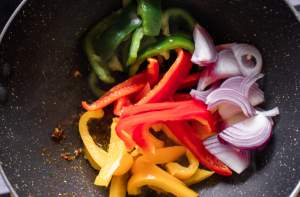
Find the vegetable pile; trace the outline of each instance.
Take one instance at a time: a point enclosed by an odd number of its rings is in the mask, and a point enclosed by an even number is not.
[[[256,106],[264,102],[264,94],[256,81],[264,77],[261,73],[263,63],[261,54],[253,45],[234,43],[215,45],[207,31],[201,26],[184,10],[173,8],[162,11],[160,0],[137,0],[137,2],[132,1],[122,9],[103,19],[87,33],[84,43],[84,48],[92,68],[90,82],[91,88],[96,95],[100,95],[99,99],[90,104],[83,100],[82,107],[88,111],[82,115],[79,124],[79,130],[84,145],[85,155],[92,167],[100,171],[93,184],[100,186],[110,187],[110,196],[141,195],[141,188],[146,185],[159,192],[165,192],[178,196],[199,196],[187,186],[200,182],[215,173],[224,176],[231,176],[233,171],[240,174],[250,165],[250,151],[263,148],[271,137],[273,124],[272,117],[279,114],[278,107],[265,112]],[[103,108],[113,104],[115,117],[111,126],[111,135],[108,151],[104,150],[95,143],[89,132],[88,123],[90,119],[101,119],[104,115]],[[96,83],[116,83],[113,75],[115,71],[127,73],[130,77],[106,91],[99,88]],[[185,27],[176,26],[178,20],[184,21]],[[182,163],[183,156],[187,158],[188,166]],[[124,51],[121,62],[119,51]]]

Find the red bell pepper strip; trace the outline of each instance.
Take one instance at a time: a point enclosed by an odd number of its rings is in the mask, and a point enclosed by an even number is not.
[[[172,100],[177,101],[182,101],[189,100],[193,99],[191,95],[187,93],[176,93],[176,95],[175,93],[172,99]]]
[[[178,89],[181,89],[190,88],[196,85],[197,85],[198,82],[200,77],[201,77],[201,72],[196,72],[198,73],[194,73],[188,76],[183,80]]]
[[[151,125],[157,123],[168,121],[189,120],[194,120],[200,123],[205,127],[208,132],[214,132],[215,128],[215,123],[212,115],[206,108],[203,102],[192,100],[187,101],[177,102],[170,102],[150,104],[146,104],[138,106],[127,107],[133,109],[131,110],[125,109],[116,128],[116,131],[119,137],[127,144],[133,144],[132,142],[140,146],[146,150],[150,147],[147,140],[137,140],[138,138],[133,139],[132,136],[145,136],[145,134],[138,134],[134,132],[145,132],[145,129],[142,129],[144,124]],[[131,140],[128,140],[128,136],[131,136]],[[143,105],[145,107],[143,110]],[[128,143],[125,141],[129,141]],[[157,105],[157,107],[154,106]]]
[[[114,104],[114,112],[113,110],[114,115],[119,116],[121,116],[122,112],[123,114],[124,107],[131,105],[132,105],[130,101],[127,96],[126,96],[119,98]]]
[[[147,84],[148,80],[153,84],[157,82],[158,80],[159,70],[159,66],[157,60],[149,58],[149,63],[147,69],[147,70],[132,77],[121,83],[120,83],[112,88],[96,101],[89,105],[87,102],[83,101],[82,104],[83,108],[84,108],[89,111],[92,111],[101,109],[112,103],[122,97],[130,95],[139,91]]]
[[[157,84],[157,83],[159,80],[159,65],[158,60],[157,60],[153,58],[149,58],[146,60],[148,60],[147,73],[148,82],[149,82],[151,87],[152,87]]]
[[[199,139],[197,135],[197,131],[192,127],[185,121],[173,121],[171,122],[167,122],[166,125],[174,135],[185,147],[189,149],[202,165],[206,166],[209,169],[214,171],[219,174],[224,176],[228,176],[232,175],[232,173],[230,169],[224,164],[215,157],[208,152],[203,145],[201,139]]]
[[[150,83],[148,82],[141,91],[136,94],[134,98],[134,101],[137,102],[147,95],[148,93],[151,89]]]
[[[174,94],[184,79],[188,74],[192,66],[191,58],[191,54],[181,49],[180,49],[178,50],[177,51],[177,58],[173,64],[163,77],[153,89],[141,100],[137,103],[140,104],[151,103],[164,101],[168,99]]]

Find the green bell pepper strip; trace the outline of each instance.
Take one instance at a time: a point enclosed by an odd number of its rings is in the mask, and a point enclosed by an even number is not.
[[[89,87],[93,94],[97,97],[99,97],[103,95],[106,91],[103,90],[98,87],[97,84],[98,78],[95,72],[93,70],[90,74],[88,79]]]
[[[161,5],[161,0],[137,0],[138,5],[138,9],[137,10],[139,17],[140,15],[143,21],[143,26],[144,34],[150,36],[155,36],[159,35],[161,27],[161,18],[162,14]]]
[[[192,32],[195,24],[196,22],[195,20],[189,13],[182,9],[178,8],[170,8],[165,11],[162,16],[162,30],[163,34],[167,36],[170,35],[170,26],[169,22],[170,18],[174,17],[179,17],[183,19],[186,23]]]
[[[101,36],[97,39],[95,41],[95,47],[97,54],[100,54],[104,61],[109,61],[113,56],[115,52],[115,51],[122,41],[124,41],[130,34],[132,32],[141,25],[142,21],[138,17],[135,12],[136,10],[136,6],[132,5],[122,9],[122,13],[120,15],[116,20],[109,28],[105,30]]]
[[[104,31],[117,19],[120,14],[120,11],[118,11],[103,19],[90,30],[85,37],[83,43],[83,48],[85,52],[90,64],[93,69],[93,70],[100,80],[101,80],[106,83],[111,83],[115,82],[114,78],[112,77],[108,68],[103,62],[102,57],[97,54],[94,47],[94,42],[97,37],[101,36]]]
[[[194,43],[190,40],[182,36],[168,36],[150,46],[142,51],[135,63],[130,66],[130,70],[129,73],[130,75],[134,75],[138,70],[141,63],[149,57],[153,57],[174,49],[181,48],[187,50],[192,53],[194,49]]]
[[[141,41],[144,35],[143,30],[143,28],[139,28],[137,29],[136,29],[132,36],[131,46],[130,46],[128,59],[127,61],[127,65],[129,65],[135,62],[137,58],[138,50],[139,50]]]

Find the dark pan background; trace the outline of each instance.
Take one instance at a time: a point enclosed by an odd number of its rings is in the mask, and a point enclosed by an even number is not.
[[[86,29],[98,20],[120,6],[120,2],[115,1],[91,0],[28,0],[28,2],[14,21],[0,46],[0,64],[8,63],[13,69],[13,75],[7,84],[10,92],[8,104],[0,106],[0,160],[11,182],[21,196],[58,196],[59,194],[69,196],[106,196],[105,189],[95,187],[92,183],[96,174],[82,157],[72,162],[60,160],[60,154],[65,151],[71,151],[81,146],[76,123],[76,116],[81,112],[80,101],[84,99],[91,99],[91,95],[88,89],[84,68],[82,78],[77,79],[71,76],[73,68],[88,67],[87,62],[81,51],[80,41]],[[299,146],[300,116],[300,25],[282,0],[209,0],[194,1],[164,0],[169,5],[178,5],[189,10],[209,31],[217,43],[223,43],[236,41],[254,43],[261,51],[264,58],[264,71],[266,75],[262,82],[262,87],[265,91],[267,103],[263,106],[267,109],[278,106],[281,112],[280,116],[275,119],[277,124],[274,129],[274,135],[269,145],[262,151],[256,152],[253,156],[253,165],[240,176],[226,177],[215,176],[193,187],[204,197],[217,196],[268,196],[287,196],[298,182],[300,175],[300,150]],[[61,144],[57,144],[50,139],[51,130],[59,124],[63,124],[68,138]],[[0,6],[1,24],[7,19],[2,15],[12,10],[16,2],[11,0],[1,0]],[[154,196],[151,192],[144,196]]]

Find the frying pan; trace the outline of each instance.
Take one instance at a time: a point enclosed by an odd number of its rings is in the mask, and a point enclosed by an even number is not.
[[[102,18],[121,6],[121,2],[110,0],[27,0],[9,27],[0,45],[0,64],[10,64],[13,73],[7,84],[9,91],[9,97],[8,102],[0,107],[0,160],[6,174],[12,185],[20,196],[107,196],[107,191],[92,184],[96,173],[82,156],[71,163],[60,159],[60,154],[65,151],[71,151],[82,146],[78,133],[76,122],[78,114],[82,111],[80,103],[83,99],[93,99],[87,84],[87,73],[88,63],[81,50],[81,39],[88,28]],[[299,181],[300,175],[300,150],[299,146],[300,116],[300,25],[286,4],[280,0],[200,0],[163,0],[163,6],[179,6],[192,13],[198,20],[212,35],[216,43],[225,43],[234,41],[252,43],[260,49],[264,58],[264,71],[265,75],[261,85],[265,92],[266,101],[264,108],[279,106],[281,116],[275,119],[276,124],[271,141],[266,148],[254,153],[251,166],[244,173],[230,177],[213,176],[206,181],[193,187],[202,196],[252,196],[288,196]],[[67,138],[60,144],[53,142],[50,137],[52,130],[59,124],[63,125]],[[80,69],[83,77],[79,78],[73,77],[72,73],[74,69]],[[155,196],[155,193],[147,192],[144,196]],[[103,138],[107,136],[103,130]],[[103,128],[108,126],[103,124]]]

